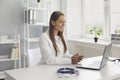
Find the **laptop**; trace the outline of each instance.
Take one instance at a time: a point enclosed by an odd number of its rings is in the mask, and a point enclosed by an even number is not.
[[[110,44],[105,45],[104,49],[103,54],[102,56],[89,58],[84,59],[76,65],[77,68],[90,69],[95,70],[99,70],[103,67],[104,67],[108,60],[110,52],[112,45],[112,43],[108,43]]]

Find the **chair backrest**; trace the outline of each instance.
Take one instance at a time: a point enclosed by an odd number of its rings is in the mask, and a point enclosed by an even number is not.
[[[37,48],[33,49],[29,49],[28,52],[28,67],[33,66],[39,65],[40,63],[41,57],[41,53],[40,48]]]

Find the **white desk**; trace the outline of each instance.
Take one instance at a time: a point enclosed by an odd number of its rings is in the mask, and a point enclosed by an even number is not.
[[[67,67],[65,66],[75,68],[75,65],[42,65],[38,66],[29,68],[19,69],[6,71],[6,79],[4,80],[62,80],[64,79],[57,78],[57,74],[56,73],[57,69],[61,68],[62,67]],[[116,65],[112,62],[108,62],[106,66],[99,71],[93,70],[82,69],[78,69],[80,72],[79,76],[76,77],[76,79],[66,79],[69,80],[102,80],[100,79],[105,80],[114,80],[111,78],[105,78],[107,77],[116,75],[120,76],[120,65]],[[101,79],[104,78],[106,79]]]

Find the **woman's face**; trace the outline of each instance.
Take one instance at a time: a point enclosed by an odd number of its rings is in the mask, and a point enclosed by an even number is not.
[[[64,16],[62,14],[56,21],[52,21],[52,25],[53,24],[55,30],[62,32],[64,30],[65,20]]]

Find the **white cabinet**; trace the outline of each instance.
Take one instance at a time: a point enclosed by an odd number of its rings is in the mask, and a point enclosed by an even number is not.
[[[20,52],[21,54],[20,49],[20,35],[14,36],[13,38],[9,38],[9,36],[8,35],[2,36],[1,34],[0,45],[0,51],[1,49],[0,54],[0,79],[4,77],[4,70],[14,69],[21,68],[21,57]]]
[[[42,4],[41,2],[36,2],[40,0],[26,0],[25,3],[25,11],[24,9],[25,13],[25,19],[24,34],[24,55],[25,53],[24,60],[24,66],[28,65],[26,63],[27,61],[25,60],[27,60],[25,56],[27,55],[27,53],[28,49],[32,49],[38,47],[39,47],[39,39],[41,34],[48,28],[48,25],[49,21],[48,23],[50,11],[48,7],[49,5],[47,2],[48,6],[42,6]],[[38,4],[41,4],[41,5],[38,6]]]

